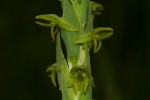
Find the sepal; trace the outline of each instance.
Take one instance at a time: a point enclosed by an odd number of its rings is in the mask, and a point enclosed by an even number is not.
[[[91,8],[92,16],[92,20],[94,20],[94,16],[97,15],[101,15],[101,11],[104,9],[102,5],[93,1],[90,1]]]
[[[99,27],[94,29],[93,28],[92,35],[93,33],[93,38],[97,40],[102,40],[107,38],[113,35],[113,29],[109,27]]]
[[[48,75],[51,79],[51,80],[55,87],[56,87],[56,83],[55,76],[56,78],[56,73],[55,66],[56,68],[56,64],[57,63],[53,64],[46,69],[46,72],[52,72],[50,73],[52,74]]]
[[[69,31],[78,31],[78,29],[69,23],[64,20],[64,19],[60,17],[55,14],[45,14],[43,15],[39,15],[34,18],[38,21],[34,22],[39,25],[47,27],[51,27],[51,34],[53,41],[55,40],[55,36],[53,36],[57,33],[58,29],[57,27],[55,31],[54,30],[55,26],[56,26],[62,29]]]

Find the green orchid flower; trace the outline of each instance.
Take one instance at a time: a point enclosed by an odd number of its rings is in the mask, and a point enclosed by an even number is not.
[[[92,30],[94,31],[91,32],[87,32],[87,33],[80,36],[78,37],[80,38],[76,39],[74,43],[80,45],[84,45],[86,43],[89,45],[91,45],[92,40],[93,40],[94,52],[95,53],[99,51],[101,47],[102,43],[101,40],[105,39],[113,35],[113,29],[108,27],[99,27]]]
[[[101,15],[101,14],[100,10],[101,11],[104,9],[102,5],[93,1],[90,1],[91,8],[92,16],[92,20],[94,20],[94,15]]]
[[[55,39],[55,34],[57,33],[58,29],[58,27],[65,30],[70,31],[78,31],[78,29],[64,20],[64,19],[60,17],[55,14],[46,14],[42,15],[39,15],[34,18],[38,20],[35,22],[35,23],[39,25],[47,27],[51,27],[51,35],[54,42]],[[55,31],[54,32],[54,28],[57,26],[58,26]]]
[[[48,75],[51,79],[51,80],[55,87],[56,87],[56,79],[55,81],[56,76],[56,72],[55,67],[56,67],[56,63],[53,64],[47,68],[46,72],[52,72],[50,73],[52,74]]]
[[[90,73],[86,67],[75,66],[77,67],[74,66],[70,71],[70,77],[72,80],[73,81],[68,81],[67,83],[68,87],[72,87],[73,86],[76,93],[79,91],[81,91],[82,87],[83,87],[85,94],[89,85],[95,86],[94,85],[93,79],[90,74]]]

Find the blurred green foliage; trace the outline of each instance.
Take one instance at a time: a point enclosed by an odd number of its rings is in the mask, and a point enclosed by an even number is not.
[[[50,29],[43,27],[43,28],[35,24],[35,16],[40,14],[55,13],[61,16],[62,12],[61,7],[59,0],[24,0],[26,1],[18,0],[1,0],[0,3],[0,100],[50,100],[52,99],[61,100],[61,95],[60,91],[53,86],[45,71],[48,66],[55,62],[55,45],[52,41],[50,34]],[[149,96],[150,82],[150,77],[149,73],[150,69],[150,26],[150,0],[93,0],[100,3],[104,5],[104,10],[101,16],[96,16],[94,23],[95,27],[100,26],[112,27],[114,30],[114,35],[110,38],[104,41],[101,50],[97,54],[91,53],[92,72],[94,77],[96,86],[93,90],[93,97],[97,100],[148,100]]]

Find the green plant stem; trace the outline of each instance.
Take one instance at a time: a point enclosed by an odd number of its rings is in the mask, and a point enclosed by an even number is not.
[[[86,66],[89,72],[91,72],[90,67],[90,61],[89,50],[87,45],[86,44],[83,50],[83,46],[74,44],[74,40],[78,38],[80,35],[84,34],[89,31],[92,31],[93,27],[90,8],[89,4],[89,0],[82,0],[81,5],[83,6],[79,6],[77,9],[79,10],[77,11],[76,12],[72,4],[67,0],[63,0],[62,5],[66,5],[64,6],[63,7],[63,14],[62,18],[71,24],[79,29],[79,31],[77,32],[73,32],[61,29],[61,35],[63,40],[66,47],[67,53],[67,61],[68,67],[66,64],[66,67],[70,70],[72,67],[77,66]],[[62,73],[64,73],[64,77],[62,76],[64,80],[60,81],[65,83],[60,83],[64,86],[60,86],[62,87],[62,100],[91,100],[92,98],[92,88],[89,84],[86,92],[86,94],[83,88],[83,83],[82,85],[81,83],[82,87],[81,91],[75,91],[73,87],[68,88],[66,84],[66,83],[69,79],[69,70],[67,74],[66,71],[62,70]],[[57,52],[58,57],[59,56],[59,52]],[[85,24],[86,22],[86,26]],[[81,15],[78,15],[79,14]],[[59,60],[59,57],[58,58]]]

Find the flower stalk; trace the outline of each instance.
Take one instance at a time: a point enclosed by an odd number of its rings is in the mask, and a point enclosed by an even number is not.
[[[98,52],[101,47],[101,40],[111,36],[113,32],[112,28],[106,27],[100,27],[93,29],[93,25],[94,15],[101,15],[100,11],[103,10],[103,6],[101,4],[88,0],[60,0],[62,5],[63,14],[62,17],[60,17],[54,14],[49,14],[39,15],[35,17],[37,19],[36,23],[42,26],[49,27],[51,28],[51,34],[53,41],[54,41],[56,37],[56,63],[47,68],[47,72],[52,72],[49,76],[53,82],[54,86],[57,86],[55,79],[56,75],[57,75],[58,82],[60,90],[62,94],[62,100],[92,100],[92,86],[94,86],[94,82],[93,78],[91,74],[91,70],[90,57],[89,52],[93,45],[94,49],[94,53]],[[66,59],[62,50],[62,42],[64,43],[66,50],[67,54]]]

